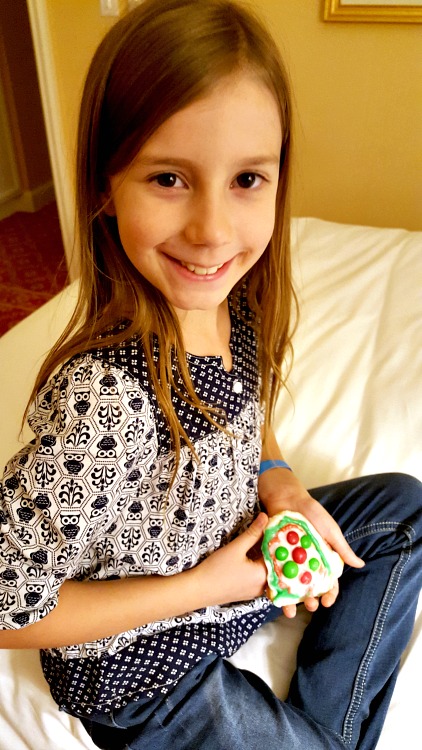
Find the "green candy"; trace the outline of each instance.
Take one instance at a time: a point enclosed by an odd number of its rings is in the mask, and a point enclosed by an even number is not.
[[[290,579],[295,578],[298,574],[299,568],[297,564],[293,561],[289,561],[284,564],[283,569],[283,573],[285,577]]]
[[[309,561],[309,566],[312,571],[315,571],[319,569],[320,563],[318,559],[316,558],[311,558]]]
[[[288,556],[288,551],[285,547],[281,546],[277,547],[277,548],[275,552],[275,556],[277,560],[281,561],[285,560]]]
[[[312,540],[310,536],[308,535],[303,535],[300,541],[302,548],[307,549],[312,545]]]

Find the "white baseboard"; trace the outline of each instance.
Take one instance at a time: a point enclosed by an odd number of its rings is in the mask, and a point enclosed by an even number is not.
[[[32,190],[28,190],[4,202],[0,203],[0,220],[5,218],[10,215],[19,211],[28,212],[34,212],[40,209],[47,204],[55,200],[55,195],[53,181],[49,182],[39,186]]]

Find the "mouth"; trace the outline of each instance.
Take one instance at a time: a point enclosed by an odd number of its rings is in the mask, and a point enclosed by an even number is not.
[[[223,267],[224,263],[211,267],[196,266],[196,265],[180,261],[180,264],[196,275],[201,276],[210,276],[214,275]]]

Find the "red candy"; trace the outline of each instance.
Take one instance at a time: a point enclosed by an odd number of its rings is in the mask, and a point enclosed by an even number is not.
[[[299,564],[302,564],[307,558],[307,554],[305,550],[301,547],[296,547],[293,551],[292,553],[292,557],[295,562]]]
[[[309,571],[305,571],[301,576],[300,578],[300,582],[304,584],[308,584],[310,583],[312,579],[312,575],[311,574]]]
[[[298,543],[299,539],[299,535],[294,531],[289,531],[287,534],[287,540],[289,544],[294,545]]]

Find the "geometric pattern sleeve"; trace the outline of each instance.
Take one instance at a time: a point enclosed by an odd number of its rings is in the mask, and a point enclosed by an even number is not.
[[[9,462],[0,485],[0,629],[15,629],[41,619],[55,607],[61,582],[86,569],[91,571],[96,564],[91,558],[95,547],[92,543],[117,516],[125,495],[124,488],[125,480],[134,465],[146,465],[154,451],[148,446],[154,440],[154,422],[149,401],[137,382],[128,374],[86,354],[70,361],[40,392],[28,420],[36,438]]]

